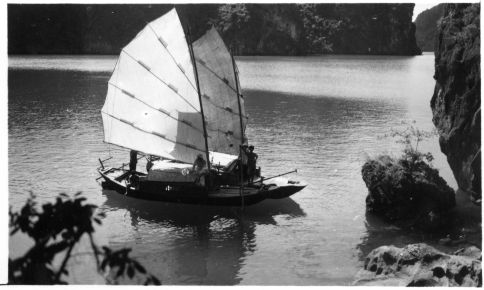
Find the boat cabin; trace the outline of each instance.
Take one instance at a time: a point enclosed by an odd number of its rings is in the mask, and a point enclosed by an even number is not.
[[[170,184],[179,184],[177,185],[193,183],[204,187],[206,180],[206,174],[200,175],[193,171],[193,165],[191,164],[174,161],[173,160],[161,159],[152,162],[153,164],[145,176],[139,176],[139,183],[150,182],[158,182]],[[241,176],[238,156],[215,152],[210,152],[211,164],[212,166],[210,176],[212,184],[216,186],[231,185],[240,185],[240,178]],[[260,168],[258,168],[254,181],[260,176]],[[246,184],[247,178],[244,172],[243,180]]]

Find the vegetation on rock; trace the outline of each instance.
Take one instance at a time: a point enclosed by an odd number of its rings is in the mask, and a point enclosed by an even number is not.
[[[404,130],[392,132],[392,137],[398,137],[398,142],[405,145],[401,158],[396,158],[386,155],[382,155],[367,161],[362,168],[362,177],[368,189],[368,195],[366,201],[367,210],[378,215],[382,216],[393,223],[406,228],[437,229],[445,223],[445,213],[455,205],[455,196],[454,192],[439,174],[438,170],[432,167],[431,163],[433,156],[429,153],[421,153],[418,148],[420,142],[432,134],[418,129],[412,125]]]
[[[9,284],[67,284],[66,278],[69,274],[67,265],[72,256],[73,250],[83,237],[88,236],[98,271],[114,279],[106,282],[116,283],[119,278],[139,279],[136,280],[146,285],[152,284],[159,285],[160,281],[154,276],[148,273],[141,264],[129,256],[130,249],[126,248],[114,250],[104,246],[100,248],[94,241],[95,224],[101,225],[104,214],[95,212],[97,206],[85,203],[85,198],[79,193],[72,197],[62,194],[57,197],[55,203],[44,203],[39,210],[33,193],[19,212],[9,212],[10,218],[10,236],[20,232],[27,235],[33,240],[34,244],[23,256],[13,259],[9,259]],[[60,265],[56,265],[54,259],[58,256],[62,257]]]
[[[305,47],[308,53],[322,54],[323,53],[334,52],[333,47],[335,35],[339,33],[343,24],[343,20],[338,20],[322,16],[321,9],[322,7],[316,4],[299,4],[299,9],[303,22],[304,36],[303,43],[303,47]]]
[[[110,4],[94,5],[60,4],[36,5],[8,4],[8,54],[116,54],[148,23],[176,6],[185,30],[189,24],[193,41],[199,37],[213,25],[220,31],[227,45],[238,55],[301,55],[326,53],[349,54],[386,54],[409,55],[421,54],[415,40],[415,25],[411,22],[414,4],[406,4],[184,4],[116,5]]]

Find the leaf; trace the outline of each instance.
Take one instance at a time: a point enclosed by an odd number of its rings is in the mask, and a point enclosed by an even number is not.
[[[119,267],[118,272],[117,270],[116,276],[117,278],[121,276],[122,275],[123,275],[125,268],[125,264],[121,264]]]
[[[161,285],[161,283],[159,279],[152,275],[150,277],[152,280],[154,285]]]
[[[12,235],[20,231],[24,232],[34,240],[35,245],[21,258],[14,260],[9,260],[9,281],[24,283],[30,279],[34,267],[43,267],[42,272],[43,279],[49,284],[67,284],[57,276],[70,275],[66,268],[57,271],[62,271],[57,273],[52,270],[53,260],[70,246],[78,243],[81,236],[94,231],[93,222],[101,224],[105,213],[94,215],[97,206],[89,204],[81,204],[87,199],[83,197],[75,198],[69,197],[64,193],[60,193],[55,202],[45,203],[38,207],[32,199],[27,200],[26,204],[16,213],[9,211],[10,222],[10,234]],[[127,275],[131,278],[135,277],[137,273],[146,273],[146,269],[140,264],[129,257],[130,247],[114,251],[106,246],[102,246],[102,250],[97,247],[92,240],[92,245],[96,258],[104,258],[100,261],[96,259],[99,266],[98,270],[106,272],[108,265],[118,277]],[[155,283],[160,280],[156,279],[148,281]],[[76,196],[80,195],[79,191]]]
[[[137,271],[143,274],[147,273],[146,272],[146,269],[140,264],[136,261],[133,260],[134,267],[135,267]]]
[[[134,267],[133,269],[132,265],[129,265],[127,269],[127,273],[129,278],[132,279],[134,276]]]
[[[10,235],[12,236],[13,235],[17,232],[18,232],[19,228],[17,228],[19,227],[15,228],[11,231]]]
[[[100,268],[104,271],[108,263],[108,259],[107,258],[103,259],[103,260],[100,267],[102,267]]]

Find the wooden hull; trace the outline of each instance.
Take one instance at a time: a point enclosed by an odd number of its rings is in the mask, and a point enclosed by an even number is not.
[[[220,186],[211,190],[191,184],[170,184],[158,182],[145,182],[137,188],[127,186],[125,176],[128,172],[121,170],[108,169],[106,170],[98,170],[104,180],[102,183],[103,188],[114,190],[119,193],[130,197],[147,200],[192,204],[200,204],[224,206],[246,206],[255,204],[267,198],[278,199],[288,197],[304,188],[304,185],[292,186],[244,186],[242,197],[239,186]]]
[[[280,199],[289,197],[299,191],[306,187],[306,185],[300,184],[288,184],[290,185],[281,186],[277,186],[273,188],[271,187],[267,190],[269,195],[268,198],[275,199]]]

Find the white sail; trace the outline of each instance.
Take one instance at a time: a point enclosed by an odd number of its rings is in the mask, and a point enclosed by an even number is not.
[[[239,106],[238,102],[236,78],[232,58],[230,53],[215,28],[212,28],[204,35],[193,43],[193,48],[199,80],[205,118],[207,121],[207,128],[208,134],[211,138],[208,139],[208,146],[211,151],[235,155],[239,155],[239,146],[243,137],[241,130]],[[243,124],[242,130],[245,129],[246,119],[243,98],[239,97]]]
[[[106,100],[102,110],[105,142],[113,144],[145,153],[190,163],[194,161],[197,155],[206,151],[204,140],[199,98],[195,82],[194,72],[189,50],[183,29],[175,9],[148,24],[122,51],[109,82]]]

